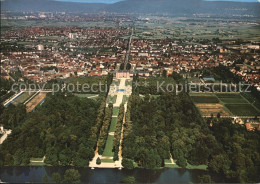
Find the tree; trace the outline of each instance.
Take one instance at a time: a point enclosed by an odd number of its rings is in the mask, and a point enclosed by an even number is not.
[[[210,175],[204,174],[206,175],[198,176],[198,179],[199,183],[213,183],[213,182]]]
[[[231,160],[229,159],[227,154],[225,153],[221,153],[223,154],[219,154],[214,156],[213,157],[210,161],[208,167],[209,165],[209,169],[217,173],[224,172],[222,173],[226,173],[229,169],[231,164]]]
[[[61,183],[62,181],[62,179],[59,173],[53,173],[52,176],[52,182],[55,183]]]
[[[81,182],[80,178],[81,176],[79,172],[78,171],[78,170],[73,169],[69,169],[65,171],[64,178],[63,182],[66,183],[79,183]]]
[[[176,164],[183,168],[186,168],[187,164],[187,160],[182,156],[180,156],[177,161]]]
[[[101,164],[101,159],[98,157],[96,161],[96,164],[99,165]]]
[[[166,78],[167,76],[167,71],[165,70],[163,70],[162,77]]]
[[[129,63],[127,63],[126,68],[126,70],[130,70],[131,68],[131,64]]]
[[[122,166],[127,169],[134,169],[133,160],[127,159],[128,158],[123,158],[122,162]]]

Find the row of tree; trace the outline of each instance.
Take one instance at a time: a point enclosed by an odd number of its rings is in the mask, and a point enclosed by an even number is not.
[[[120,106],[119,110],[118,119],[116,126],[115,135],[114,133],[113,148],[114,155],[113,157],[114,161],[118,160],[120,158],[118,157],[120,142],[121,137],[121,133],[124,117],[124,105],[123,102]]]
[[[105,115],[103,120],[103,124],[101,128],[98,140],[98,150],[99,154],[103,154],[105,147],[106,141],[108,137],[109,128],[111,123],[113,110],[113,106],[112,104],[108,104],[110,105],[106,108],[105,113]]]

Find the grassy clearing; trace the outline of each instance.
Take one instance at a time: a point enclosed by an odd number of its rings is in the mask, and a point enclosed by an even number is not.
[[[30,161],[42,161],[44,159],[42,158],[31,158]]]
[[[170,159],[166,159],[164,160],[165,164],[172,164]]]
[[[240,94],[233,94],[229,93],[231,94],[216,94],[216,95],[223,103],[238,104],[246,104],[248,103],[243,97],[242,98]]]
[[[107,142],[106,140],[106,145],[103,153],[102,156],[106,156],[111,157],[115,154],[112,152],[113,146],[113,142],[114,136],[108,135]]]
[[[227,104],[225,105],[232,114],[238,116],[258,116],[260,115],[260,111],[259,113],[251,104]]]
[[[206,165],[198,165],[198,166],[187,164],[186,168],[189,169],[195,169],[206,170],[208,166]]]
[[[219,101],[217,97],[215,96],[211,96],[207,95],[209,96],[191,96],[191,97],[195,104],[196,103],[219,103]]]
[[[180,167],[176,164],[165,164],[165,168],[182,168]]]
[[[101,163],[114,163],[114,160],[112,159],[101,159]]]
[[[115,132],[116,126],[118,119],[119,118],[112,118],[112,120],[110,126],[109,132]]]

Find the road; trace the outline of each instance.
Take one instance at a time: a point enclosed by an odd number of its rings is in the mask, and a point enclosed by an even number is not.
[[[129,56],[131,49],[131,45],[133,33],[134,29],[132,27],[132,31],[130,36],[127,50],[124,62],[124,71],[126,71],[126,68],[129,60]]]
[[[12,131],[10,130],[5,130],[4,134],[1,136],[0,140],[0,144],[2,144],[9,134],[11,134]]]
[[[2,70],[8,75],[13,82],[15,82],[15,81],[4,68],[1,66]]]

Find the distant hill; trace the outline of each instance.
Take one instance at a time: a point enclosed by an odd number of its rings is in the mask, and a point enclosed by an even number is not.
[[[76,12],[88,12],[92,13],[93,12],[97,12],[101,9],[104,9],[106,6],[106,4],[92,3],[87,3],[67,2],[63,2],[51,0],[4,0],[6,1],[1,1],[1,10],[20,11],[42,11],[53,12],[57,11]]]
[[[6,0],[1,2],[1,10],[26,11],[57,11],[80,12],[84,12],[89,13],[105,11],[108,12],[131,13],[149,13],[153,14],[160,13],[165,13],[177,15],[189,15],[197,13],[205,13],[221,15],[234,14],[240,14],[245,15],[249,14],[257,16],[260,16],[260,3],[232,2],[220,2],[197,0],[127,0],[115,3],[113,4],[89,3],[64,2],[49,0]]]

